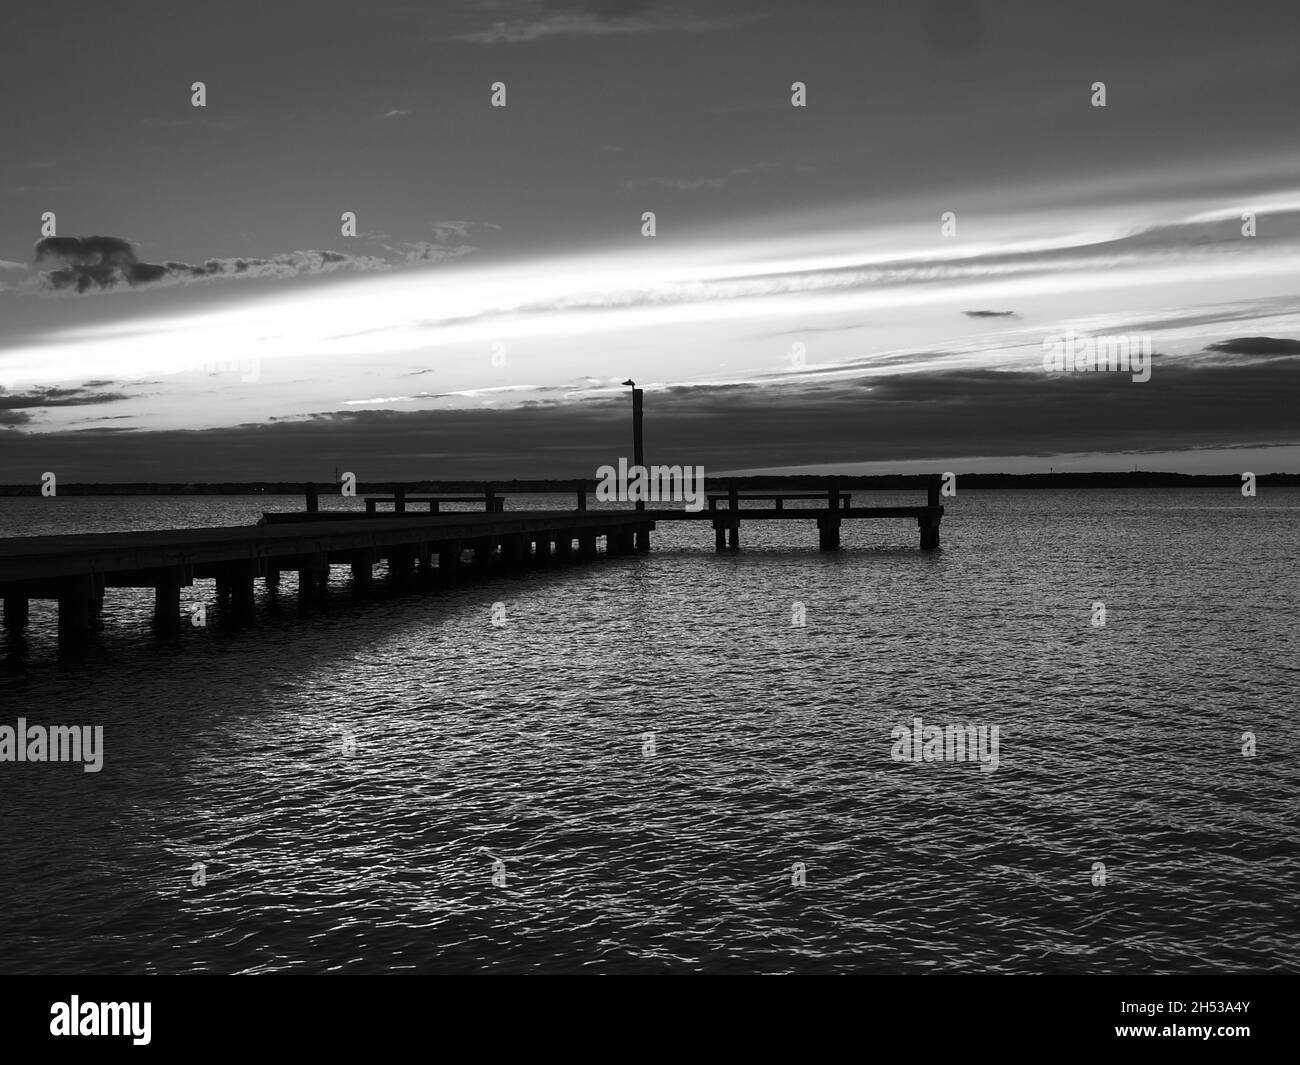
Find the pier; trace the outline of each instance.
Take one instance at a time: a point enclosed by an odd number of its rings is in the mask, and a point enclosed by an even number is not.
[[[925,506],[887,507],[852,506],[852,495],[831,485],[825,492],[714,493],[703,510],[587,508],[587,485],[576,484],[576,509],[506,511],[503,495],[488,487],[479,495],[408,497],[403,493],[366,499],[364,510],[320,511],[316,491],[308,491],[305,511],[265,513],[257,526],[0,538],[0,598],[5,628],[21,631],[28,623],[30,600],[57,600],[60,651],[71,651],[87,642],[97,627],[106,594],[117,588],[153,588],[153,623],[160,635],[176,634],[183,624],[182,591],[200,581],[214,581],[216,596],[236,619],[252,620],[257,582],[276,592],[283,572],[296,572],[299,601],[308,606],[329,586],[335,566],[347,567],[354,589],[364,593],[373,583],[375,565],[385,562],[390,582],[428,587],[446,586],[537,566],[578,563],[648,552],[658,522],[707,521],[713,524],[716,551],[738,551],[744,523],[800,520],[817,526],[819,550],[838,550],[843,521],[898,518],[916,520],[921,550],[938,549],[942,508],[937,478],[930,482]],[[481,511],[439,511],[443,503],[482,505]],[[412,512],[406,506],[427,506],[427,513]],[[824,506],[786,505],[823,501]]]

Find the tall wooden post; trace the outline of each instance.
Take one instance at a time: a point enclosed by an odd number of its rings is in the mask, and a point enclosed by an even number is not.
[[[309,483],[306,487],[306,511],[309,513],[315,513],[319,511],[319,502],[317,486],[313,483]]]
[[[643,413],[643,390],[633,386],[632,392],[633,408],[634,451],[634,465],[644,468]],[[636,510],[645,510],[645,499],[638,499],[635,505]]]

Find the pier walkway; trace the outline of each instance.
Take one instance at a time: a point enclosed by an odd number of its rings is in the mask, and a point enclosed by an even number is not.
[[[60,649],[70,649],[86,641],[96,626],[106,592],[114,588],[153,588],[155,628],[172,634],[182,626],[181,591],[200,580],[214,580],[218,599],[229,604],[232,617],[252,617],[258,579],[271,591],[278,589],[282,572],[295,571],[299,598],[306,604],[323,593],[334,565],[349,567],[354,586],[362,591],[372,582],[374,565],[385,561],[390,580],[448,584],[501,571],[647,552],[657,523],[671,521],[711,521],[717,550],[737,550],[742,523],[761,521],[808,521],[817,523],[819,549],[838,550],[841,525],[845,520],[899,518],[916,520],[922,550],[938,548],[942,512],[937,481],[930,486],[926,505],[910,507],[852,507],[850,495],[832,488],[822,497],[828,505],[783,507],[784,500],[819,498],[796,492],[749,496],[735,491],[709,499],[708,510],[586,508],[586,491],[579,489],[577,510],[508,511],[490,490],[484,495],[485,511],[428,512],[318,511],[312,492],[305,512],[268,512],[256,526],[0,538],[0,597],[6,629],[26,627],[30,599],[57,600]],[[771,506],[745,506],[746,500]]]

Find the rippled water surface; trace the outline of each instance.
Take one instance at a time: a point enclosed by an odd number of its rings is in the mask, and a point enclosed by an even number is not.
[[[291,573],[250,629],[225,627],[206,581],[185,594],[209,603],[211,624],[163,647],[148,633],[149,591],[110,590],[98,647],[87,662],[60,665],[54,653],[52,605],[34,602],[26,636],[4,636],[0,723],[103,725],[106,762],[97,775],[68,764],[0,763],[0,969],[7,971],[753,971],[1294,972],[1300,962],[1300,726],[1300,584],[1295,571],[1300,491],[1165,491],[964,493],[950,503],[939,554],[921,555],[909,521],[848,523],[839,554],[819,554],[811,521],[744,525],[740,553],[715,555],[708,525],[661,524],[651,554],[537,572],[443,591],[352,596],[342,567],[322,608],[300,614]],[[245,523],[287,499],[3,499],[0,534]],[[913,720],[999,726],[1000,764],[893,761],[891,730]],[[1095,601],[1105,602],[1106,627],[1090,624]],[[1256,736],[1257,754],[1243,756],[1243,733]]]

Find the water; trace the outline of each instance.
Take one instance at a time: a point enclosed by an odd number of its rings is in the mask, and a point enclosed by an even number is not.
[[[97,775],[68,764],[0,764],[1,969],[10,972],[342,971],[1095,972],[1294,971],[1300,959],[1297,710],[1300,604],[1294,572],[1300,492],[1268,489],[1252,501],[1226,489],[1154,492],[966,492],[950,503],[939,555],[921,555],[910,521],[848,522],[840,554],[818,554],[812,522],[742,526],[742,552],[716,556],[709,525],[660,525],[652,553],[431,594],[380,594],[354,603],[342,569],[324,609],[300,618],[290,574],[251,630],[187,629],[178,649],[158,649],[146,629],[151,592],[110,591],[100,648],[87,663],[60,666],[53,654],[52,609],[35,602],[22,656],[6,636],[0,723],[103,724],[106,762]],[[0,533],[244,523],[284,499],[4,499]],[[893,762],[891,730],[914,719],[1000,727],[1000,764]],[[1093,601],[1105,602],[1106,627],[1091,625]],[[1243,732],[1255,733],[1257,754],[1242,755]]]

